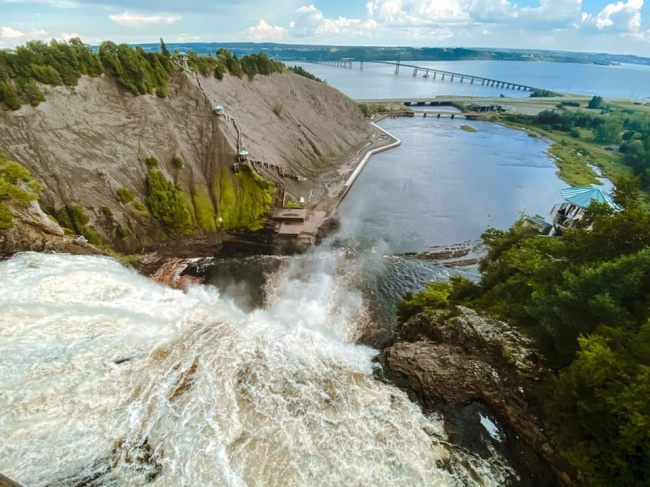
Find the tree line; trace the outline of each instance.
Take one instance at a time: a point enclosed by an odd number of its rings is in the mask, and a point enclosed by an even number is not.
[[[136,94],[153,94],[165,98],[168,92],[167,84],[171,75],[179,70],[179,52],[170,53],[161,38],[160,52],[146,52],[139,46],[134,47],[126,44],[116,44],[110,41],[103,42],[96,51],[77,38],[66,42],[53,40],[48,43],[40,41],[31,41],[13,50],[0,50],[0,103],[15,111],[26,103],[36,106],[46,99],[39,85],[62,86],[76,86],[82,74],[93,77],[106,73],[116,78],[123,87]],[[219,79],[228,74],[241,78],[285,72],[287,68],[282,62],[270,59],[265,53],[251,54],[239,58],[226,49],[219,49],[214,56],[210,53],[205,57],[192,52],[187,53],[189,69],[204,75],[212,75]]]
[[[594,96],[588,103],[588,108],[599,110],[596,114],[581,110],[570,111],[565,109],[566,106],[574,106],[574,104],[564,103],[559,104],[559,109],[543,111],[536,115],[506,114],[502,117],[507,121],[529,125],[534,125],[544,130],[554,130],[567,133],[573,137],[580,138],[580,129],[592,130],[596,143],[619,145],[619,151],[622,155],[623,163],[631,168],[633,174],[639,178],[642,189],[647,190],[650,186],[650,116],[631,109],[614,108],[605,104],[600,96]]]

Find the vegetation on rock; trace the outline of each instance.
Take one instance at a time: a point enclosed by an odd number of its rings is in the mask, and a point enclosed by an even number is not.
[[[218,226],[226,230],[233,230],[244,229],[254,231],[259,230],[263,227],[267,215],[272,208],[276,190],[272,183],[256,174],[248,164],[242,164],[238,173],[233,175],[225,168],[213,184],[213,194],[216,202]]]
[[[0,229],[5,229],[11,227],[13,223],[13,217],[11,212],[3,201],[9,201],[20,204],[25,204],[37,199],[42,187],[40,183],[32,178],[29,171],[18,163],[14,161],[9,160],[4,154],[0,154]]]
[[[291,67],[287,68],[294,73],[314,81],[323,82],[323,80],[317,77],[308,71],[301,67],[296,65],[296,66]]]
[[[14,51],[0,50],[0,102],[12,110],[18,110],[24,102],[36,106],[46,99],[38,84],[54,86],[75,86],[82,75],[94,77],[106,73],[114,77],[123,87],[136,94],[154,94],[163,98],[168,95],[168,80],[172,74],[181,70],[178,53],[171,54],[161,39],[161,52],[147,52],[140,47],[106,41],[102,43],[97,51],[93,51],[90,46],[76,38],[66,42],[52,40],[49,44],[39,41],[32,41],[17,47]],[[193,52],[188,53],[188,68],[204,75],[213,75],[220,80],[227,73],[239,77],[271,74],[288,70],[283,63],[271,59],[263,53],[246,55],[240,59],[225,49],[219,49],[214,57],[199,55]],[[305,72],[298,73],[306,77],[309,73]]]
[[[160,218],[167,228],[176,233],[182,233],[186,232],[190,223],[190,216],[181,199],[180,189],[168,180],[161,171],[152,171],[147,174],[148,191],[147,204],[151,213],[156,218]]]
[[[102,245],[102,240],[93,227],[87,225],[89,222],[89,217],[86,215],[83,207],[79,205],[66,205],[58,210],[56,213],[56,218],[60,225],[70,233],[83,236],[93,245]]]
[[[131,202],[135,199],[135,195],[132,191],[125,188],[119,188],[116,193],[117,194],[117,198],[121,203],[126,204],[130,203]]]
[[[628,205],[624,212],[614,214],[605,205],[592,203],[584,220],[592,227],[571,229],[558,238],[540,237],[530,231],[521,219],[507,231],[490,229],[482,235],[489,252],[480,264],[481,279],[477,284],[457,276],[449,284],[439,283],[429,286],[421,293],[407,296],[397,307],[402,320],[415,312],[461,304],[516,325],[532,337],[558,373],[548,379],[540,392],[544,400],[547,426],[567,459],[582,471],[591,485],[646,485],[650,468],[650,407],[647,399],[650,389],[650,212],[636,204],[640,198],[632,180],[619,182],[616,201]]]

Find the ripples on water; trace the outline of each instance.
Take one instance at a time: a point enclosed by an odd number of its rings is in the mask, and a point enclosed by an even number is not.
[[[483,459],[448,443],[441,419],[427,418],[399,390],[373,379],[373,349],[353,343],[369,319],[362,294],[348,287],[350,275],[338,250],[282,264],[268,279],[265,306],[245,312],[211,286],[191,287],[186,294],[151,282],[108,258],[24,253],[0,264],[0,437],[0,471],[27,486],[62,485],[230,485],[476,485],[504,485],[512,473],[497,453]]]

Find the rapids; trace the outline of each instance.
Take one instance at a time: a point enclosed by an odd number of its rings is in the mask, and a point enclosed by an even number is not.
[[[264,307],[245,311],[211,285],[190,287],[186,293],[161,286],[105,257],[20,253],[0,266],[0,472],[27,486],[66,485],[120,486],[367,485],[504,485],[513,479],[513,472],[498,453],[482,458],[448,442],[442,418],[425,416],[401,391],[373,378],[375,349],[354,344],[370,315],[360,293],[349,286],[341,255],[332,250],[307,260],[291,260],[267,280]]]

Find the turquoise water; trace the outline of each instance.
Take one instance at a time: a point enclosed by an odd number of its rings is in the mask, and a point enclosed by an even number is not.
[[[562,93],[566,92],[584,95],[600,95],[608,97],[640,99],[650,97],[650,66],[633,65],[609,66],[563,63],[507,61],[454,61],[438,62],[416,61],[409,64],[495,79],[548,89]],[[297,63],[353,99],[374,99],[411,97],[415,98],[432,97],[441,95],[484,96],[529,96],[528,92],[491,87],[483,87],[479,84],[459,83],[457,79],[450,83],[448,76],[443,82],[440,78],[423,78],[423,72],[419,72],[417,77],[413,77],[413,69],[403,67],[398,75],[394,75],[394,66],[372,63],[365,63],[363,72],[358,69],[358,63],[349,69],[304,63]]]

